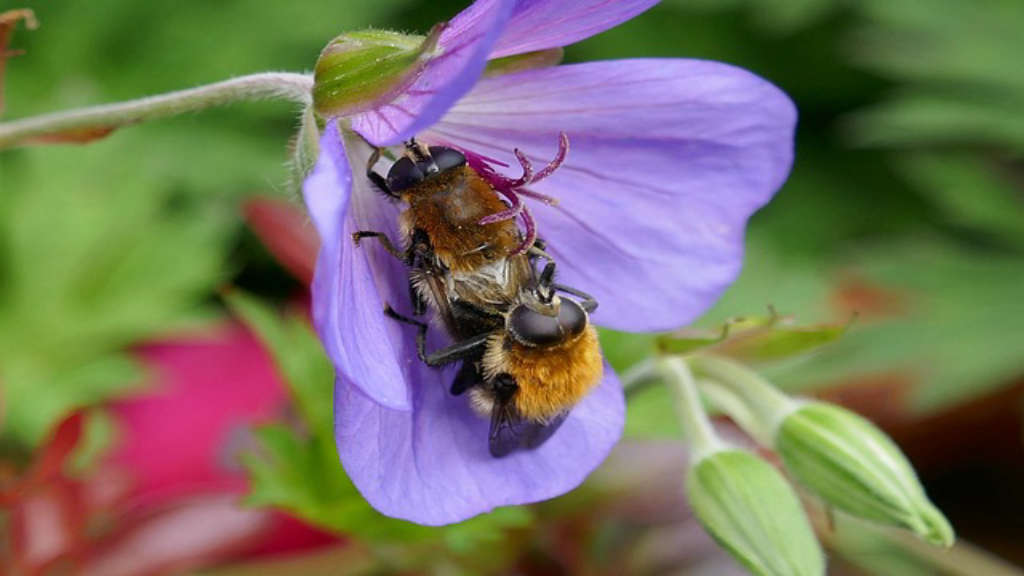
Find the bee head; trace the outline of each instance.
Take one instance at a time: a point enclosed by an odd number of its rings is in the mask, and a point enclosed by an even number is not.
[[[584,332],[588,324],[588,316],[583,307],[572,299],[556,299],[552,305],[543,309],[524,303],[518,304],[509,314],[506,321],[506,327],[511,336],[519,343],[531,347],[545,347],[554,346],[574,339]]]
[[[448,147],[434,146],[428,148],[414,141],[406,143],[406,150],[404,156],[394,163],[390,169],[386,179],[389,189],[393,192],[400,192],[406,190],[432,176],[463,165],[467,162],[465,156],[457,150]]]

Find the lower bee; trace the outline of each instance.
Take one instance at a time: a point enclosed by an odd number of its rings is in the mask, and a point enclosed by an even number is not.
[[[435,352],[426,351],[428,324],[400,315],[388,306],[386,313],[394,319],[417,327],[417,348],[420,359],[428,365],[437,367],[461,361],[462,365],[453,382],[451,392],[456,395],[468,392],[471,404],[477,412],[490,416],[489,448],[493,457],[503,457],[516,450],[536,448],[553,435],[573,407],[599,383],[603,375],[603,363],[596,331],[589,321],[589,313],[596,309],[598,303],[588,294],[553,282],[555,263],[548,263],[539,279],[523,287],[517,301],[492,322],[491,328],[460,340]],[[581,302],[560,296],[555,292],[561,292],[581,298]]]

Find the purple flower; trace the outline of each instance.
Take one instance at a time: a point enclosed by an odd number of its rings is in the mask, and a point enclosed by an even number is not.
[[[569,3],[552,0],[480,0],[452,20],[439,37],[438,50],[400,95],[348,120],[361,138],[330,119],[322,138],[319,160],[304,185],[305,200],[322,240],[313,289],[313,319],[336,369],[336,434],[341,460],[349,476],[370,503],[385,514],[428,525],[457,522],[499,506],[529,503],[561,495],[577,486],[606,456],[621,434],[625,409],[620,385],[609,367],[602,383],[574,409],[557,433],[538,449],[495,459],[487,451],[488,422],[474,414],[465,400],[446,393],[455,371],[428,368],[417,359],[412,331],[382,314],[385,302],[408,309],[407,270],[375,243],[354,247],[350,234],[363,229],[385,231],[396,241],[399,207],[381,198],[363,175],[370,150],[362,138],[380,146],[394,145],[414,135],[423,142],[453,146],[514,167],[517,147],[538,167],[556,156],[561,131],[568,135],[572,148],[564,165],[531,189],[559,200],[557,207],[533,202],[532,214],[565,283],[595,294],[601,305],[592,318],[599,325],[631,331],[667,330],[687,324],[710,306],[740,270],[745,222],[781,185],[791,167],[795,110],[790,100],[774,86],[744,70],[713,62],[675,59],[639,59],[558,66],[481,79],[487,59],[564,46],[612,27],[651,7],[653,0],[585,0]],[[433,330],[428,337],[432,349],[448,343],[444,334]]]

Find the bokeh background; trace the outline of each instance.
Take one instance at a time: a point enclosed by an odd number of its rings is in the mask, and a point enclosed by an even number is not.
[[[685,452],[663,391],[653,387],[631,398],[626,442],[583,490],[545,505],[502,511],[450,529],[424,529],[380,518],[363,504],[338,468],[330,436],[330,370],[305,324],[303,309],[313,239],[295,197],[286,159],[298,116],[286,103],[240,105],[124,129],[96,143],[0,151],[0,573],[58,573],[73,566],[90,574],[377,574],[381,573],[508,574],[728,574],[738,571],[696,527],[681,497]],[[764,315],[769,306],[804,323],[854,322],[841,340],[810,357],[763,368],[776,384],[843,403],[876,421],[900,443],[963,541],[950,552],[937,552],[901,535],[844,522],[819,524],[835,574],[1017,574],[1024,563],[1024,103],[1024,4],[1017,0],[667,0],[642,17],[566,50],[566,61],[649,56],[708,58],[743,66],[775,82],[793,97],[800,111],[796,165],[787,185],[751,223],[744,274],[700,324],[710,328],[735,315]],[[0,9],[33,8],[42,26],[15,35],[14,46],[27,52],[8,63],[5,118],[136,97],[265,70],[309,70],[324,43],[342,31],[372,26],[419,32],[462,9],[462,2],[405,0],[256,1],[1,0]],[[652,351],[651,336],[608,333],[606,354],[621,369]]]

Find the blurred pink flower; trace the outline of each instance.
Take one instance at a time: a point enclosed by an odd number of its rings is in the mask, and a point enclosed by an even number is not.
[[[204,333],[139,347],[137,354],[151,372],[149,387],[140,395],[110,404],[118,436],[112,451],[83,479],[67,477],[63,465],[81,436],[81,413],[70,416],[41,450],[33,467],[10,489],[4,491],[0,504],[11,511],[14,563],[24,574],[37,574],[59,562],[71,562],[83,575],[124,576],[159,574],[189,570],[234,559],[299,550],[335,542],[335,538],[280,513],[241,506],[247,484],[237,456],[247,447],[250,428],[284,413],[288,398],[269,357],[255,338],[238,325],[226,324]],[[86,527],[97,520],[112,528],[97,538],[87,535]]]

